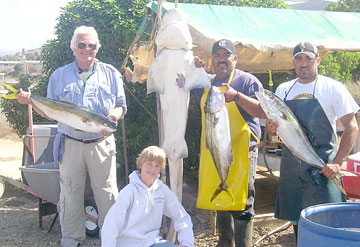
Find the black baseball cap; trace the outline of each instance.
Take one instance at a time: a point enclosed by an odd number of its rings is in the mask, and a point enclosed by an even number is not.
[[[315,45],[309,42],[302,42],[298,44],[297,44],[294,49],[293,52],[293,58],[295,58],[295,56],[301,53],[304,53],[310,56],[314,56],[314,54],[316,58],[317,57],[319,56],[318,49]]]
[[[224,49],[228,51],[233,54],[235,54],[235,48],[233,44],[230,40],[224,39],[222,39],[215,42],[212,48],[212,54],[213,54],[219,49]]]

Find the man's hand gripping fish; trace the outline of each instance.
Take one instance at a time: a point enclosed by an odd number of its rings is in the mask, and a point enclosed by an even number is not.
[[[212,86],[208,94],[205,105],[205,122],[206,144],[209,149],[211,154],[218,173],[221,180],[221,183],[212,196],[211,203],[222,191],[226,191],[230,195],[233,201],[234,197],[227,184],[226,181],[229,171],[230,166],[233,162],[233,156],[231,142],[230,131],[230,127],[228,113],[227,109],[225,105],[225,99],[223,94],[216,86]]]
[[[270,119],[278,123],[277,133],[288,149],[299,159],[310,165],[321,169],[326,166],[325,162],[320,158],[314,150],[296,118],[288,106],[279,98],[269,90],[263,89],[264,90],[254,93],[259,101],[262,108],[268,119]],[[346,194],[341,182],[341,175],[348,176],[357,176],[349,172],[342,171],[332,180],[342,193]]]

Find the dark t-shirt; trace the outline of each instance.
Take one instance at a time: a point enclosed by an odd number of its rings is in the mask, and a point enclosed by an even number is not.
[[[249,73],[236,69],[235,69],[233,77],[229,85],[237,91],[242,93],[252,98],[256,98],[255,93],[257,91],[263,87],[260,81],[256,77]],[[261,137],[261,131],[259,119],[251,116],[237,104],[237,107],[242,116],[256,136],[260,139]],[[219,80],[215,75],[210,75],[212,80],[212,86],[220,86],[224,83],[228,82],[229,77],[224,78]],[[204,88],[199,88],[191,90],[191,95],[194,95],[199,103],[204,92]],[[257,144],[257,142],[252,135],[250,143],[250,147]]]

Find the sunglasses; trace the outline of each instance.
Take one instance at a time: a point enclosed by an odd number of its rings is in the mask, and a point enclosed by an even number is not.
[[[85,49],[87,47],[91,50],[96,50],[97,46],[96,44],[90,44],[82,43],[78,43],[77,47],[80,49]]]

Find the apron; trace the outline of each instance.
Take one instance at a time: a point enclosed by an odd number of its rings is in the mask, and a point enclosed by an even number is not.
[[[275,217],[298,222],[302,209],[314,205],[333,202],[341,202],[345,201],[345,197],[335,185],[332,181],[322,174],[319,173],[320,169],[309,165],[299,160],[283,145],[280,172],[280,177],[275,206]],[[296,117],[304,131],[316,153],[327,163],[333,160],[337,152],[336,143],[336,137],[332,127],[326,115],[317,99],[316,100],[313,93],[313,99],[286,100],[286,98],[292,87],[291,87],[284,100]],[[316,86],[315,81],[314,92]]]
[[[235,102],[225,103],[228,111],[230,126],[230,132],[232,144],[233,158],[234,162],[230,165],[229,173],[226,181],[235,199],[232,199],[227,192],[221,192],[212,202],[210,201],[213,194],[220,184],[221,180],[218,174],[209,149],[206,147],[205,126],[205,116],[204,109],[205,103],[209,90],[205,89],[200,102],[202,121],[201,143],[200,150],[199,184],[198,189],[197,208],[211,210],[240,211],[245,209],[247,199],[248,189],[249,161],[248,157],[249,153],[250,138],[252,133],[250,128],[238,110]],[[226,91],[225,87],[219,87],[222,93]],[[232,79],[232,74],[228,81],[228,85]]]

